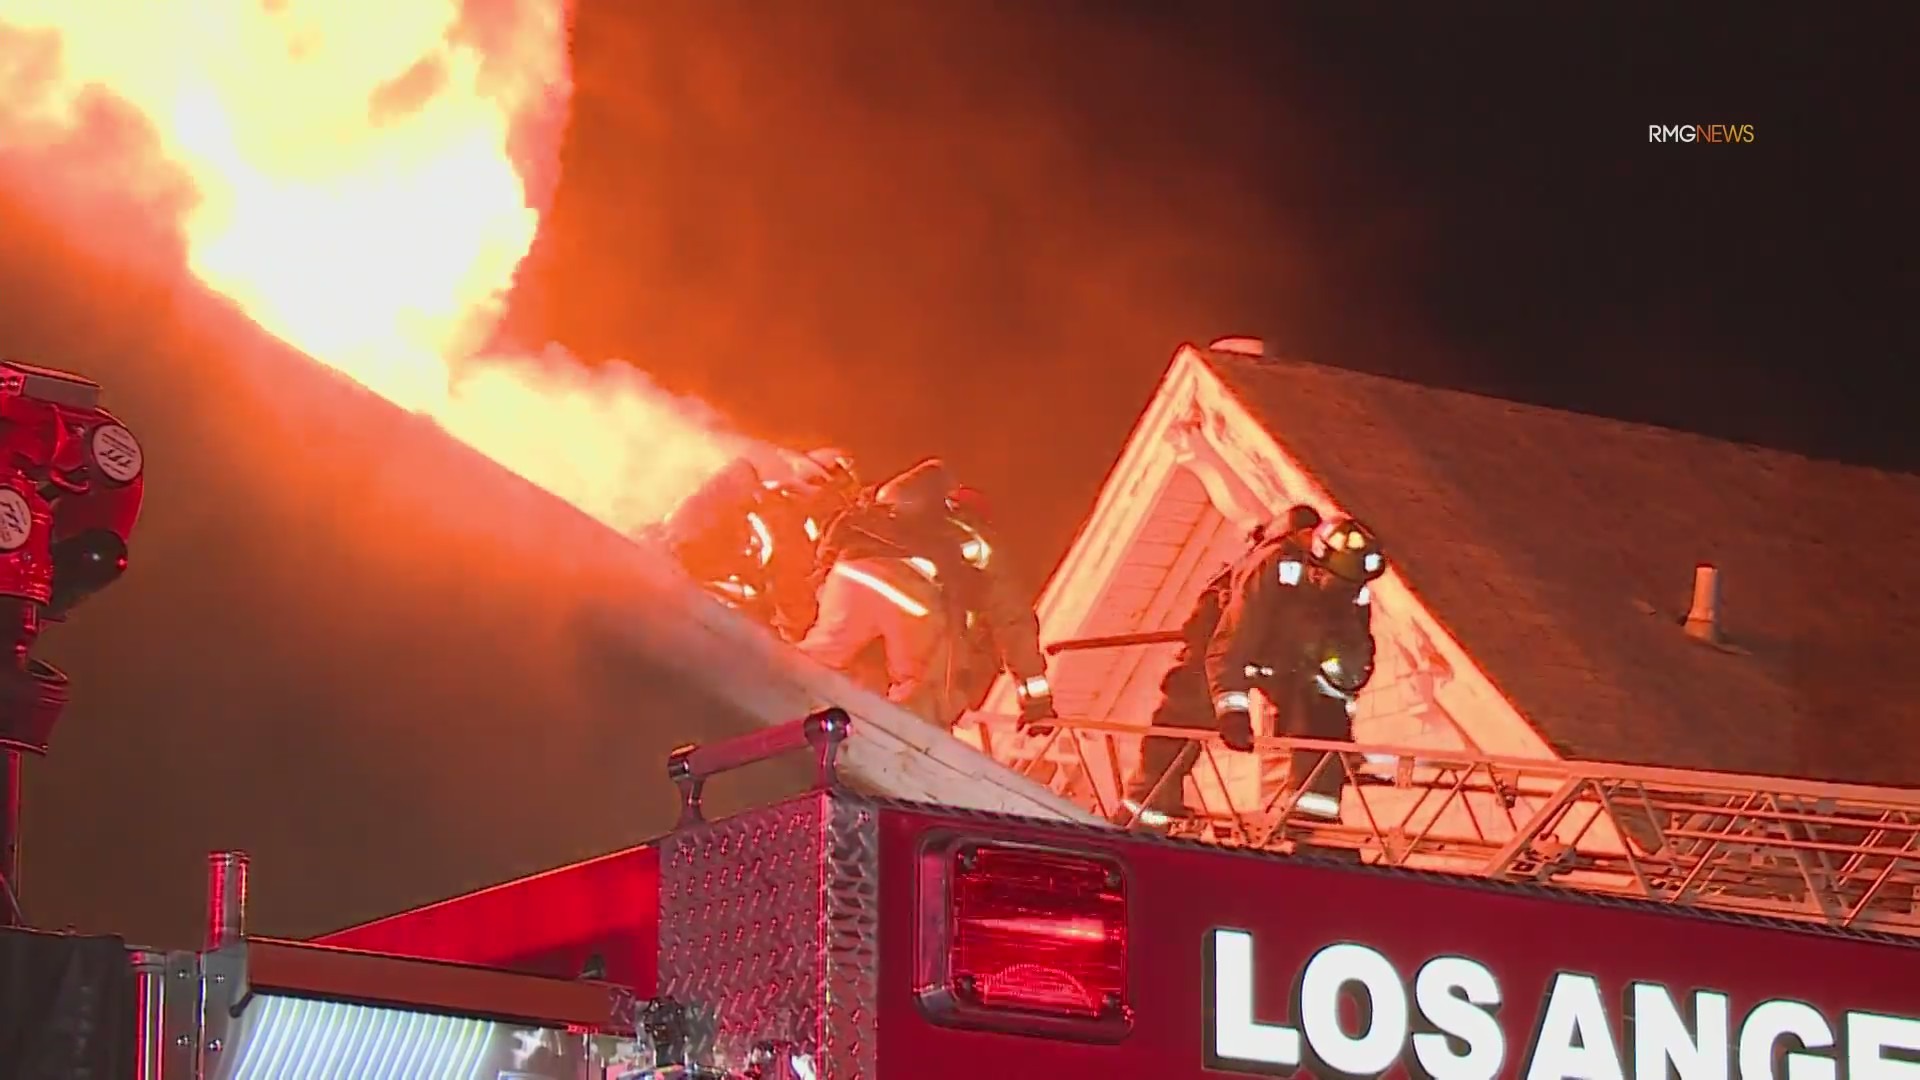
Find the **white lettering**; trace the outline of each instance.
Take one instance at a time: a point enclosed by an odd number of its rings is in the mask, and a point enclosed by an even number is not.
[[[1829,1048],[1835,1044],[1832,1029],[1817,1010],[1801,1002],[1776,1000],[1762,1003],[1750,1012],[1742,1025],[1738,1045],[1738,1066],[1742,1080],[1776,1080],[1773,1064],[1775,1046],[1781,1038],[1791,1036],[1806,1050]],[[1801,1052],[1790,1052],[1785,1055],[1785,1080],[1836,1080],[1837,1070],[1834,1062],[1818,1055]]]
[[[1414,997],[1420,1014],[1439,1032],[1414,1034],[1411,1042],[1416,1061],[1433,1080],[1494,1080],[1504,1065],[1506,1049],[1504,1035],[1492,1011],[1502,1004],[1498,982],[1486,967],[1468,958],[1443,956],[1428,961],[1416,975]],[[1468,1047],[1464,1054],[1455,1054],[1452,1044],[1457,1039]]]
[[[1729,1000],[1725,994],[1696,990],[1692,1001],[1693,1030],[1689,1033],[1687,1021],[1681,1014],[1670,992],[1660,985],[1641,982],[1631,985],[1630,1010],[1635,1076],[1644,1080],[1664,1079],[1670,1075],[1668,1064],[1684,1080],[1726,1080],[1730,1072]]]
[[[1214,1054],[1223,1060],[1296,1067],[1302,1058],[1299,1033],[1282,1025],[1262,1023],[1254,1019],[1253,936],[1245,931],[1217,929],[1210,935],[1213,961]]]
[[[1549,991],[1541,1027],[1527,1070],[1527,1080],[1626,1080],[1596,979],[1589,976],[1564,973],[1557,976]]]
[[[1894,1050],[1908,1056],[1920,1056],[1920,1020],[1853,1011],[1846,1016],[1848,1080],[1920,1080],[1920,1060],[1904,1060],[1888,1058],[1885,1051]]]
[[[1405,989],[1392,963],[1376,951],[1358,944],[1343,943],[1324,948],[1309,961],[1302,978],[1299,1007],[1301,1028],[1314,1055],[1332,1071],[1345,1076],[1373,1076],[1387,1071],[1399,1057],[1409,1034],[1409,1015]],[[1346,1035],[1339,1022],[1340,993],[1350,984],[1360,984],[1369,998],[1364,1032],[1358,1038]]]
[[[1858,1010],[1829,1018],[1809,1003],[1783,999],[1761,1001],[1742,1017],[1733,1017],[1729,994],[1696,989],[1682,998],[1658,982],[1628,984],[1622,1028],[1617,1031],[1594,976],[1560,972],[1547,991],[1531,1047],[1509,1039],[1498,1018],[1507,997],[1489,967],[1465,957],[1444,955],[1428,959],[1408,981],[1382,952],[1365,945],[1343,941],[1320,949],[1302,967],[1290,1022],[1263,1022],[1255,1018],[1254,934],[1244,930],[1214,929],[1206,941],[1210,976],[1206,1066],[1216,1071],[1290,1072],[1305,1065],[1318,1076],[1378,1077],[1401,1068],[1429,1080],[1488,1080],[1512,1072],[1507,1059],[1525,1057],[1525,1080],[1841,1080],[1920,1080],[1920,1019]],[[1348,996],[1365,1003],[1357,1031],[1342,1025],[1342,1006]]]

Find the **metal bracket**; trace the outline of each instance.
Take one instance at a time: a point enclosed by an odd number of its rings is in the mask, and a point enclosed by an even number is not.
[[[635,1022],[636,1037],[641,1041],[649,1066],[641,1075],[666,1080],[739,1080],[735,1074],[690,1060],[697,1042],[695,1027],[699,1022],[694,1010],[670,997],[636,1003]]]
[[[750,1080],[811,1080],[812,1072],[803,1074],[801,1068],[804,1062],[810,1069],[811,1063],[793,1042],[785,1040],[768,1040],[756,1045],[750,1057],[745,1075]]]
[[[248,994],[245,943],[240,943],[202,954],[201,960],[201,1019],[199,1055],[202,1076],[224,1076],[232,1066],[222,1064],[231,1043],[229,1032]]]
[[[682,829],[703,823],[702,800],[705,782],[715,775],[809,747],[814,751],[817,768],[815,790],[828,790],[838,786],[837,761],[840,746],[851,732],[851,718],[842,708],[830,707],[799,720],[711,745],[685,745],[670,753],[666,771],[681,793],[681,816],[675,828]]]
[[[636,1029],[643,1034],[651,1044],[655,1066],[686,1065],[690,1047],[690,1016],[685,1006],[669,997],[645,1002],[638,1010]]]
[[[148,1060],[159,1064],[159,1076],[165,1080],[200,1077],[201,1016],[203,987],[199,955],[188,952],[169,952],[165,957],[161,983],[155,990],[159,995],[158,1039]]]

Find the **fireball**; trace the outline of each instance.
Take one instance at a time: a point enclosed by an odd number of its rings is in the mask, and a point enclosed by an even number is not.
[[[404,408],[430,417],[453,437],[626,533],[662,517],[733,455],[757,449],[702,406],[669,396],[624,363],[587,368],[556,349],[528,357],[483,355],[519,265],[532,247],[541,221],[532,193],[542,166],[525,148],[556,143],[570,91],[567,6],[556,0],[0,0],[0,91],[13,99],[0,105],[0,148],[47,144],[84,124],[89,103],[103,94],[134,111],[150,129],[155,153],[140,169],[162,169],[193,192],[178,221],[191,273],[272,335]],[[165,187],[160,177],[132,177],[133,186]]]

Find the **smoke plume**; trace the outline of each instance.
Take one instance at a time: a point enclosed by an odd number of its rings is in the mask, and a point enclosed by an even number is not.
[[[1327,136],[1271,103],[1273,73],[1305,70],[1296,55],[1247,55],[1231,30],[1172,31],[1145,5],[910,5],[620,4],[586,3],[571,28],[573,93],[557,174],[523,169],[530,204],[552,207],[515,279],[504,325],[478,350],[561,406],[549,435],[512,422],[489,430],[530,483],[508,480],[434,427],[460,430],[458,409],[422,420],[301,357],[193,279],[179,223],[205,194],[141,164],[157,149],[152,128],[96,92],[80,126],[0,139],[0,349],[95,376],[149,448],[149,499],[127,579],[85,606],[46,645],[75,678],[75,702],[48,760],[29,764],[26,900],[32,915],[170,944],[191,937],[204,849],[244,845],[256,855],[256,924],[269,933],[309,933],[633,842],[668,824],[672,799],[657,770],[671,745],[741,730],[746,723],[660,659],[582,647],[576,614],[633,569],[600,520],[654,513],[627,485],[666,458],[646,417],[607,416],[608,399],[661,401],[711,434],[713,409],[733,422],[729,438],[849,446],[872,475],[936,452],[991,494],[1030,587],[1057,557],[1176,343],[1247,331],[1311,352],[1311,313],[1335,307],[1369,253],[1418,243],[1404,217],[1324,222],[1309,210],[1357,186],[1314,150]],[[516,160],[552,160],[555,101],[541,97],[513,130]],[[583,514],[539,492],[621,454]],[[48,56],[8,45],[0,53],[9,86],[40,86]],[[477,361],[441,387],[487,400],[493,365]],[[768,796],[750,783],[715,795]],[[575,439],[588,423],[612,442]]]

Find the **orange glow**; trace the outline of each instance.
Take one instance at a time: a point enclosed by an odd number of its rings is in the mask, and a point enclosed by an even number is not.
[[[429,416],[453,436],[617,529],[631,530],[663,516],[732,455],[756,448],[700,407],[668,395],[624,364],[589,369],[557,350],[530,358],[475,355],[497,325],[513,275],[534,241],[540,217],[528,198],[530,165],[509,153],[531,124],[561,124],[570,86],[565,5],[559,0],[191,0],[9,0],[0,10],[0,70],[28,71],[34,93],[0,106],[15,132],[77,130],[85,119],[86,93],[104,92],[132,107],[151,126],[164,167],[185,177],[198,197],[179,220],[191,272],[273,335],[406,409]],[[56,66],[31,62],[48,44],[57,42]],[[461,26],[463,6],[488,26]],[[155,178],[140,175],[122,186],[144,188]]]

